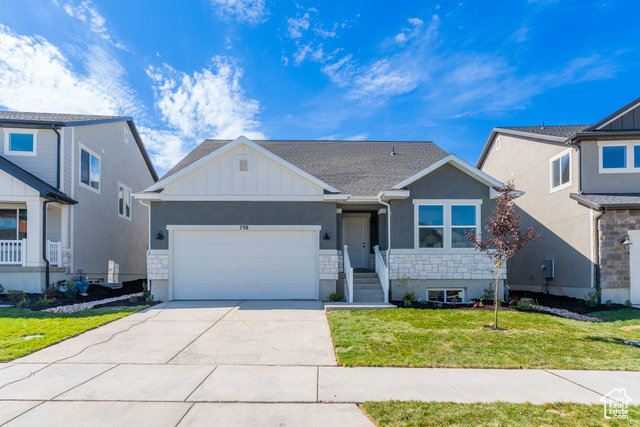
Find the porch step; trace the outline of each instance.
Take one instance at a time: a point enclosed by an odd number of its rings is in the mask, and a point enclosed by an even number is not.
[[[353,274],[354,280],[362,278],[373,278],[378,279],[378,277],[377,273],[373,272],[360,273],[356,273],[354,272]]]
[[[354,273],[353,296],[354,303],[384,303],[384,294],[378,277],[376,273]]]

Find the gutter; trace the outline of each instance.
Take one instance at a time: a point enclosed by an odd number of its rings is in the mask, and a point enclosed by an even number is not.
[[[42,242],[43,246],[42,253],[43,259],[45,262],[46,267],[45,278],[45,289],[49,286],[50,274],[50,263],[48,259],[47,249],[47,207],[48,203],[57,202],[58,198],[57,197],[52,200],[45,200],[43,203],[43,211],[42,238]]]
[[[605,206],[599,209],[600,213],[596,216],[594,220],[595,244],[595,282],[595,287],[597,292],[599,292],[601,288],[600,258],[600,254],[599,252],[600,248],[599,239],[599,222],[601,218],[607,211],[607,207]],[[598,296],[598,304],[601,304],[601,296]]]

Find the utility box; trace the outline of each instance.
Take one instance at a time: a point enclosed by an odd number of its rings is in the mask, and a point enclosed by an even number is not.
[[[544,276],[547,280],[553,279],[554,277],[554,260],[552,259],[548,259],[543,261],[541,268],[543,270]]]

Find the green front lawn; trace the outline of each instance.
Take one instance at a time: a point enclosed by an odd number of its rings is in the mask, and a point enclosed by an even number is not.
[[[86,310],[70,314],[56,314],[45,312],[37,312],[15,308],[0,308],[0,362],[6,362],[29,354],[63,340],[148,307],[149,306],[137,306],[135,307],[111,307]],[[38,335],[42,336],[29,339],[24,338]]]
[[[499,326],[508,330],[496,331],[485,327],[493,322],[493,312],[481,310],[437,310],[394,309],[388,310],[330,311],[328,315],[335,350],[340,364],[344,366],[384,366],[474,368],[514,368],[616,370],[640,370],[640,348],[624,345],[623,340],[640,340],[640,329],[621,328],[640,324],[640,311],[631,309],[594,313],[589,316],[603,318],[603,323],[581,322],[538,313],[505,311],[499,312]]]
[[[590,405],[570,403],[557,403],[541,405],[506,403],[505,402],[464,404],[457,403],[415,402],[390,401],[392,402],[365,402],[363,408],[368,415],[375,420],[380,427],[413,426],[542,426],[640,426],[640,406],[629,407],[629,420],[605,420],[602,405]]]

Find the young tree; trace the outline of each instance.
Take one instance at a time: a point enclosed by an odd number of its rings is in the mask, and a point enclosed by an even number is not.
[[[530,227],[524,232],[520,232],[521,216],[515,212],[514,200],[516,196],[513,182],[509,181],[504,186],[499,188],[495,208],[487,219],[485,225],[488,236],[478,237],[472,233],[467,233],[467,238],[475,249],[485,253],[491,259],[496,262],[497,274],[495,288],[495,297],[494,329],[498,329],[498,299],[499,281],[501,270],[510,258],[527,243],[541,237]]]

